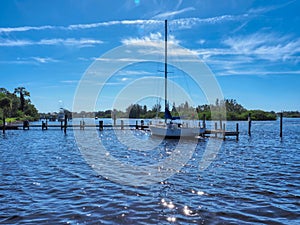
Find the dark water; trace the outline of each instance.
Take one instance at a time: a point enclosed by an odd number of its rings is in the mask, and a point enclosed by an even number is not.
[[[233,138],[224,142],[216,155],[210,159],[211,163],[204,171],[199,168],[208,140],[199,142],[190,160],[173,175],[163,181],[149,184],[145,186],[133,186],[111,181],[108,177],[98,174],[85,160],[75,141],[73,131],[68,131],[66,136],[58,129],[43,131],[39,129],[32,129],[28,131],[7,131],[6,135],[0,135],[0,224],[7,224],[300,224],[300,119],[284,119],[284,136],[282,141],[279,137],[279,122],[253,122],[251,139],[247,135],[247,122],[240,122],[240,141],[236,142]],[[124,163],[142,165],[148,162],[150,164],[166,158],[179,143],[174,140],[163,141],[154,150],[133,152],[115,139],[113,130],[107,130],[97,134],[113,156]],[[122,136],[134,135],[138,138],[151,142],[153,138],[147,132],[124,130]],[[227,123],[227,129],[235,128],[235,123]],[[186,141],[183,145],[188,152],[190,143]],[[81,131],[83,137],[90,131]],[[219,140],[212,140],[213,144],[218,144]]]

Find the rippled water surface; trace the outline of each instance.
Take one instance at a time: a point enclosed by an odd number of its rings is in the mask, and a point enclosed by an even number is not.
[[[202,140],[197,143],[186,139],[181,143],[175,140],[158,140],[152,137],[149,132],[129,130],[121,131],[105,130],[101,132],[97,131],[97,140],[90,138],[90,130],[78,131],[85,144],[81,149],[74,137],[75,131],[69,130],[66,135],[60,129],[50,128],[46,131],[37,128],[26,131],[21,130],[9,131],[4,135],[0,134],[0,224],[300,224],[300,119],[284,119],[283,139],[279,139],[279,122],[252,122],[252,137],[247,136],[247,122],[240,122],[240,139],[237,143],[233,137],[222,143],[218,151],[207,152],[208,141],[212,146],[220,144],[220,140]],[[147,171],[140,172],[139,169],[162,162],[174,153],[177,158],[173,160],[176,167],[156,166],[157,174]],[[137,173],[139,181],[153,179],[146,185],[130,185]],[[235,130],[235,123],[229,122],[226,128]],[[105,153],[97,151],[99,143],[106,149]],[[170,175],[161,181],[159,176],[170,171]],[[120,164],[108,161],[109,156],[115,158]],[[190,154],[192,156],[183,163],[184,157]],[[115,178],[119,175],[122,179],[112,181],[111,177]],[[201,167],[201,163],[206,163],[207,168]],[[90,162],[89,155],[94,159]]]

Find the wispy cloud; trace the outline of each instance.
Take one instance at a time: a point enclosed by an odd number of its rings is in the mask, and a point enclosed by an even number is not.
[[[141,25],[154,24],[161,23],[164,21],[151,19],[149,20],[120,20],[101,22],[97,23],[81,24],[75,24],[67,26],[33,26],[13,27],[0,27],[0,33],[20,32],[24,32],[32,30],[45,30],[49,29],[54,30],[70,30],[89,29],[108,26],[121,25]]]
[[[158,14],[159,15],[154,16],[155,19],[163,19],[173,17],[173,16],[181,14],[186,12],[195,10],[195,8],[193,7],[188,7],[180,10],[170,11]]]
[[[66,84],[70,84],[71,85],[76,84],[81,80],[64,80],[59,82],[62,82],[60,83]]]
[[[222,41],[224,47],[216,48],[199,48],[194,50],[199,57],[205,60],[208,60],[212,57],[229,57],[233,60],[242,59],[242,61],[264,60],[272,62],[281,61],[295,61],[299,60],[300,46],[300,38],[296,39],[288,35],[283,35],[272,33],[257,32],[252,34],[248,35],[231,36]]]
[[[262,59],[272,61],[276,61],[280,60],[284,61],[293,59],[295,55],[300,54],[300,39],[293,40],[288,36],[281,36],[277,34],[271,33],[262,33],[258,32],[250,35],[244,36],[231,37],[226,39],[223,43],[228,46],[233,53],[234,54],[249,55],[259,59]]]
[[[0,63],[5,64],[32,64],[37,65],[42,63],[42,64],[46,63],[59,62],[59,60],[53,58],[47,57],[36,57],[22,58],[18,57],[17,59],[2,61],[0,61]]]
[[[34,30],[74,30],[91,29],[101,27],[113,26],[118,25],[146,25],[161,24],[165,21],[159,18],[165,18],[172,15],[177,15],[188,11],[193,10],[193,7],[189,7],[181,10],[170,12],[163,13],[156,16],[156,19],[142,20],[118,20],[101,22],[97,23],[81,24],[75,24],[67,26],[34,26],[12,27],[0,27],[0,33],[23,32]],[[240,20],[244,18],[249,16],[249,14],[244,14],[242,15],[224,15],[215,17],[201,18],[192,17],[184,18],[177,19],[170,21],[170,24],[179,25],[178,29],[183,28],[194,26],[200,24],[212,24],[224,22],[229,21]]]
[[[122,38],[121,43],[127,45],[148,46],[155,46],[159,47],[163,46],[161,42],[165,41],[164,40],[162,34],[159,32],[155,33],[150,33],[150,35],[139,38],[131,38],[123,39]],[[168,41],[169,44],[179,44],[179,40],[178,40],[174,37],[176,36],[170,35],[168,37],[169,40]]]
[[[64,28],[65,29],[69,30],[84,29],[89,29],[93,28],[109,26],[118,25],[141,25],[154,24],[161,23],[163,22],[159,20],[155,20],[151,19],[152,20],[127,20],[111,21],[95,23],[85,24],[78,24],[70,25]]]
[[[291,0],[293,1],[289,1],[282,4],[274,5],[263,7],[255,8],[251,8],[249,11],[248,9],[248,13],[253,14],[261,14],[269,12],[275,10],[282,8],[295,2],[295,0]]]
[[[31,58],[40,63],[46,63],[56,62],[60,61],[49,57],[33,57]]]
[[[100,44],[104,43],[102,42],[104,41],[93,39],[79,39],[70,38],[66,39],[43,39],[38,41],[26,40],[18,40],[6,39],[2,39],[0,43],[0,47],[16,47],[21,46],[40,45],[62,45],[69,46],[84,47],[88,47]]]
[[[210,24],[214,24],[226,22],[231,21],[241,21],[249,17],[249,14],[243,14],[241,15],[225,15],[213,17],[205,18],[200,18],[196,17],[192,18],[183,18],[170,21],[171,24],[175,25],[180,29],[190,28],[197,25]]]
[[[23,32],[33,30],[41,30],[52,29],[56,29],[59,27],[55,26],[46,25],[44,26],[31,26],[15,27],[4,27],[0,28],[0,33],[19,32]]]
[[[153,75],[153,73],[148,71],[140,70],[122,70],[120,71],[114,75],[127,76],[134,76],[139,75],[137,76],[144,75]]]
[[[120,42],[125,45],[130,45],[134,46],[139,47],[139,52],[144,54],[147,55],[151,54],[160,56],[164,55],[164,39],[160,32],[156,33],[151,33],[150,35],[139,38],[130,38],[124,39]],[[168,56],[173,56],[174,60],[176,59],[174,58],[186,57],[179,60],[190,60],[189,57],[190,57],[197,54],[197,52],[192,50],[184,49],[183,48],[179,46],[180,42],[180,41],[176,39],[174,35],[169,35],[168,38]]]

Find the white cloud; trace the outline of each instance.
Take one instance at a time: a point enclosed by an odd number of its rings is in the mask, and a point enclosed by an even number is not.
[[[203,39],[201,39],[196,42],[199,43],[201,45],[203,45],[206,41]]]
[[[60,83],[69,84],[76,84],[80,81],[78,80],[64,80],[59,82],[62,82]]]
[[[0,33],[18,32],[23,32],[33,30],[39,30],[52,29],[56,29],[59,27],[46,25],[44,26],[40,26],[36,27],[32,26],[14,27],[4,27],[0,28]]]
[[[40,63],[58,62],[58,60],[48,57],[33,57],[31,58]]]
[[[6,39],[2,39],[0,43],[0,47],[16,47],[20,46],[39,45],[61,45],[70,46],[83,47],[87,47],[96,45],[104,43],[102,42],[104,41],[93,39],[84,39],[86,38],[80,39],[69,38],[67,39],[43,39],[39,41],[25,40],[16,40]]]
[[[22,58],[18,57],[17,59],[12,60],[0,61],[0,63],[11,64],[33,64],[37,65],[41,63],[43,63],[58,62],[60,61],[49,57],[36,57]]]
[[[261,59],[272,61],[276,61],[280,60],[284,61],[293,59],[296,54],[300,53],[300,39],[293,40],[288,36],[279,36],[278,34],[270,33],[258,33],[260,32],[245,36],[231,37],[226,39],[223,43],[229,47],[233,54],[250,55],[256,58]]]
[[[33,43],[32,41],[26,40],[16,40],[6,39],[2,39],[0,42],[0,46],[8,47],[23,46],[32,45]]]
[[[179,10],[172,11],[161,13],[153,17],[156,19],[167,18],[177,15],[190,11],[195,10],[195,8],[193,7],[189,7]]]
[[[132,76],[139,75],[139,76],[143,75],[147,76],[145,75],[152,75],[154,74],[148,71],[140,70],[122,70],[120,71],[114,75],[127,76]]]
[[[248,9],[248,13],[255,14],[261,14],[269,12],[275,10],[282,8],[286,6],[295,2],[295,0],[291,0],[293,1],[285,2],[282,4],[277,5],[273,5],[265,7],[251,8],[249,11]]]
[[[34,26],[13,27],[0,27],[0,33],[20,32],[24,32],[32,30],[44,30],[48,29],[55,30],[53,29],[60,30],[73,30],[86,29],[90,29],[100,27],[110,26],[119,25],[143,25],[152,24],[163,23],[163,21],[150,19],[151,20],[123,20],[109,21],[96,23],[84,24],[75,24],[67,26],[38,26],[34,27]]]
[[[175,25],[179,27],[177,28],[180,29],[190,28],[197,25],[206,24],[214,24],[221,23],[229,21],[240,21],[250,16],[248,15],[250,14],[244,14],[242,15],[225,15],[213,17],[205,18],[183,18],[170,21],[170,23]]]
[[[0,33],[20,32],[24,32],[32,30],[70,30],[91,29],[101,27],[113,26],[118,25],[146,25],[161,24],[164,22],[161,18],[165,18],[171,16],[180,14],[194,9],[193,7],[189,7],[181,10],[163,13],[156,16],[159,19],[140,20],[142,19],[134,20],[118,20],[101,22],[97,23],[81,24],[74,24],[67,26],[51,26],[47,25],[43,26],[34,26],[12,27],[0,27]],[[201,18],[189,18],[191,17],[177,19],[170,21],[170,24],[178,25],[178,29],[183,28],[189,28],[196,25],[201,24],[212,24],[224,22],[229,21],[233,21],[240,20],[244,18],[249,16],[249,14],[244,14],[242,15],[224,15],[215,17]]]
[[[145,36],[141,38],[130,38],[121,40],[122,44],[128,45],[145,46],[161,47],[162,45],[163,47],[162,42],[164,42],[164,39],[161,33],[157,32],[158,33],[152,33],[148,36]],[[168,43],[171,44],[179,44],[179,40],[176,40],[174,36],[173,35],[169,35],[171,36],[168,36]]]

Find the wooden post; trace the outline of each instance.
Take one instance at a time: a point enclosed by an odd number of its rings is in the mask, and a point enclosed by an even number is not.
[[[67,121],[68,117],[69,116],[65,115],[64,120],[64,132],[66,135],[67,125]]]
[[[6,125],[5,123],[5,119],[4,115],[2,119],[3,121],[3,134],[5,134]],[[3,112],[3,114],[4,114],[4,113]]]
[[[136,121],[136,129],[138,129],[138,121]]]
[[[29,131],[29,122],[30,121],[26,120],[24,121],[23,122],[23,130],[28,129]]]
[[[251,136],[251,113],[249,113],[248,116],[248,135]]]
[[[46,129],[46,124],[43,120],[42,123],[42,130]]]
[[[63,121],[61,121],[61,130],[63,130]]]
[[[113,112],[113,119],[114,123],[113,121],[113,126],[116,126],[116,114],[117,113]]]
[[[206,114],[203,114],[203,128],[206,128]]]
[[[103,120],[100,120],[99,123],[99,130],[102,131],[103,131]]]
[[[124,127],[124,122],[125,121],[121,120],[121,128],[123,131]]]
[[[141,120],[141,130],[144,130],[144,120]]]
[[[219,122],[220,124],[220,130],[222,130],[222,122],[221,118]]]
[[[282,134],[283,120],[283,113],[280,113],[280,137],[281,139],[283,135]]]
[[[80,130],[84,130],[85,126],[85,122],[83,121],[84,120],[80,121]]]
[[[239,125],[240,124],[236,123],[236,141],[240,140],[239,139]]]
[[[215,134],[215,138],[217,138],[217,122],[215,122],[215,129],[216,133]]]
[[[226,137],[226,127],[224,122],[222,129],[223,127],[222,138],[224,141]]]

